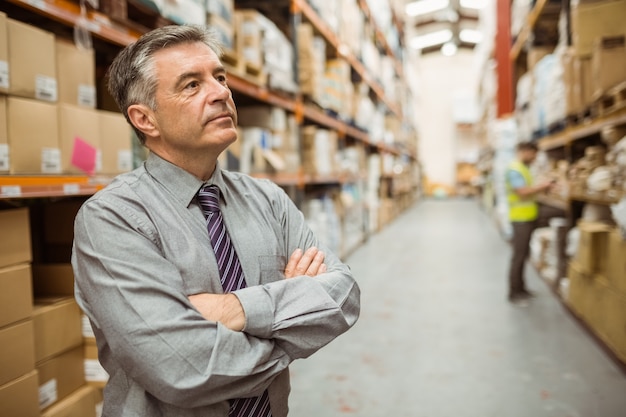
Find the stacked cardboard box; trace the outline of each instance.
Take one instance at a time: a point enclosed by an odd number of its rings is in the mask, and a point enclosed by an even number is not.
[[[129,125],[122,127],[123,115],[103,115],[96,109],[95,52],[80,49],[70,42],[56,37],[51,33],[27,24],[10,19],[0,12],[0,92],[6,92],[9,96],[0,96],[0,173],[36,175],[43,174],[91,174],[100,173],[113,174],[128,171],[131,167],[131,134]]]
[[[0,370],[0,415],[13,416],[39,416],[38,374],[35,365],[36,358],[35,349],[35,334],[33,320],[33,306],[31,282],[31,249],[29,215],[28,209],[0,210],[0,228],[4,236],[0,240]]]
[[[583,319],[596,334],[604,341],[621,360],[626,362],[626,242],[620,230],[606,224],[597,222],[579,222],[580,237],[577,251],[569,266],[568,274],[569,284],[567,303],[576,314]]]

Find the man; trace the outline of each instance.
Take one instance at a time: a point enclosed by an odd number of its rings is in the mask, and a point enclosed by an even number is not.
[[[360,291],[347,266],[320,245],[287,195],[271,182],[221,170],[217,164],[218,155],[236,140],[237,113],[219,57],[220,47],[211,31],[200,26],[169,26],[149,32],[120,52],[109,69],[109,90],[150,154],[142,167],[117,177],[109,186],[89,199],[77,214],[72,262],[76,281],[75,292],[78,303],[90,319],[96,338],[100,361],[111,377],[104,390],[103,416],[224,417],[282,417],[288,414],[289,364],[296,359],[306,358],[350,328],[358,320]]]
[[[552,183],[546,182],[535,184],[529,168],[536,158],[538,149],[535,143],[524,142],[518,144],[516,148],[516,159],[509,165],[506,175],[507,194],[509,207],[509,219],[513,228],[512,243],[512,256],[509,273],[509,290],[508,297],[511,302],[524,306],[533,294],[526,287],[524,277],[524,267],[530,251],[529,246],[532,233],[535,229],[539,211],[536,199],[536,195],[549,189]]]

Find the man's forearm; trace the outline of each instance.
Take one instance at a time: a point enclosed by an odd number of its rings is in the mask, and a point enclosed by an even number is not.
[[[230,329],[234,331],[240,331],[244,328],[245,322],[245,313],[238,298],[233,294],[218,294],[202,293],[189,296],[190,301],[194,306],[203,316],[206,320],[218,322]]]

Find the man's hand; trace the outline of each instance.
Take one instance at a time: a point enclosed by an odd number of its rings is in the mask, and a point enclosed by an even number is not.
[[[241,331],[245,325],[245,315],[239,299],[233,294],[220,294],[200,293],[188,297],[193,306],[201,313],[206,320],[219,322],[231,330],[236,331]]]
[[[304,252],[299,248],[294,251],[287,264],[285,270],[285,277],[288,278],[305,275],[312,277],[326,272],[327,267],[323,262],[326,255],[316,247],[312,247]]]

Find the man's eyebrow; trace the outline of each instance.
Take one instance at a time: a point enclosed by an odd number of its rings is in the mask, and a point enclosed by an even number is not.
[[[179,88],[187,79],[194,78],[199,78],[201,73],[197,71],[192,71],[190,72],[186,72],[178,76],[175,85],[176,88]]]

